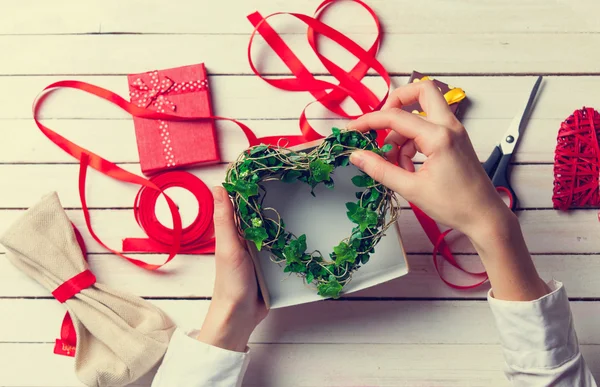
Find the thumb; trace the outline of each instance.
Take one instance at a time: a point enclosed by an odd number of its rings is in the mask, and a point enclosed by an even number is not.
[[[236,223],[235,223],[233,206],[229,198],[226,190],[222,187],[213,187],[214,207],[214,213],[213,217],[215,230],[216,246],[216,255],[221,256],[228,257],[234,254],[239,249],[244,249],[240,241]]]
[[[378,182],[393,190],[403,196],[413,183],[415,177],[412,173],[394,165],[371,151],[357,150],[352,153],[350,157],[350,162]]]

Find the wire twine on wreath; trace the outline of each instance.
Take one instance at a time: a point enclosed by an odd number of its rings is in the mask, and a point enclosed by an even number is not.
[[[565,211],[572,208],[599,207],[600,203],[599,181],[600,173],[600,143],[598,138],[600,129],[600,114],[592,108],[584,108],[577,110],[562,123],[558,133],[557,142],[555,153],[554,172],[553,207]]]
[[[276,208],[262,206],[267,195],[263,182],[276,180],[286,182],[300,181],[309,184],[313,189],[321,183],[332,189],[334,184],[330,175],[336,167],[348,166],[350,153],[358,149],[370,150],[382,155],[385,149],[377,147],[375,131],[364,133],[334,129],[333,133],[315,148],[306,152],[298,152],[279,146],[275,147],[263,145],[252,147],[245,151],[228,168],[224,185],[232,198],[236,212],[239,232],[244,238],[255,243],[258,250],[267,250],[273,262],[284,266],[284,272],[295,273],[308,284],[315,284],[319,294],[325,297],[338,297],[343,287],[351,281],[352,275],[362,264],[366,264],[375,247],[389,226],[397,220],[399,204],[394,192],[363,173],[351,179],[354,185],[364,189],[356,194],[357,202],[346,203],[348,217],[356,224],[350,236],[342,240],[327,258],[319,251],[306,252],[306,235],[297,236],[285,230],[285,224]]]

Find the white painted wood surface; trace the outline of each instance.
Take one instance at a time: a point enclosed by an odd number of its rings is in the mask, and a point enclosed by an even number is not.
[[[386,33],[379,58],[393,75],[394,86],[404,84],[413,69],[432,74],[466,90],[470,100],[463,118],[480,158],[484,160],[525,98],[535,74],[546,75],[540,96],[514,160],[512,183],[520,199],[519,217],[536,264],[545,279],[558,278],[566,284],[584,354],[593,372],[600,376],[600,301],[600,227],[596,210],[579,210],[563,215],[551,209],[553,151],[559,123],[578,107],[600,105],[600,17],[600,3],[594,0],[443,1],[367,0],[382,19]],[[257,9],[265,15],[275,11],[312,12],[319,2],[312,0],[231,0],[227,3],[204,0],[161,1],[157,0],[24,0],[0,2],[0,177],[0,233],[45,192],[56,189],[71,218],[85,231],[76,188],[77,164],[47,140],[31,122],[31,101],[45,85],[60,79],[81,79],[126,95],[126,74],[205,61],[209,70],[216,113],[244,120],[260,135],[296,133],[298,115],[311,96],[275,90],[250,73],[245,54],[251,28],[244,16]],[[252,337],[253,360],[246,378],[246,386],[506,386],[497,335],[485,300],[486,287],[467,292],[452,290],[440,281],[430,260],[431,246],[409,209],[401,215],[402,232],[413,271],[406,277],[352,295],[346,299],[274,311]],[[50,353],[64,310],[46,291],[12,267],[0,252],[0,386],[80,386],[72,371],[73,360]],[[213,290],[213,256],[180,256],[172,262],[163,276],[145,272],[103,251],[84,231],[90,252],[90,264],[101,282],[151,299],[185,328],[200,327]],[[74,141],[133,171],[140,172],[131,118],[112,105],[75,91],[60,91],[50,96],[42,114],[47,124]],[[124,236],[142,236],[130,212],[136,189],[90,172],[88,191],[93,220],[99,234],[115,248]],[[355,4],[344,4],[326,14],[325,20],[365,45],[372,41],[374,25]],[[305,44],[304,26],[284,16],[272,22],[308,66],[318,74],[324,74]],[[247,144],[234,125],[218,123],[224,161],[232,161]],[[345,122],[314,106],[308,114],[321,132]],[[261,56],[260,66],[266,74],[287,75],[286,69],[274,55]],[[225,165],[193,170],[209,185],[221,182]],[[452,247],[469,266],[479,266],[467,242],[459,239]],[[354,60],[328,42],[323,42],[324,52],[345,67]],[[380,79],[370,76],[364,81],[381,95],[385,92]],[[254,54],[265,53],[264,43],[258,37]],[[178,203],[184,209],[191,204],[175,192]],[[142,258],[158,262],[165,257],[145,254]],[[316,364],[328,364],[317,372],[306,372]],[[135,385],[149,386],[150,374]]]

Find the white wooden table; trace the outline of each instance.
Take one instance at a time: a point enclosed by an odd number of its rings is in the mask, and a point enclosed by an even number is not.
[[[56,190],[73,221],[84,231],[90,252],[90,264],[101,282],[145,297],[165,310],[183,327],[192,328],[201,324],[210,301],[213,278],[212,256],[179,256],[168,267],[168,276],[143,271],[104,251],[87,236],[77,194],[77,164],[46,139],[31,120],[31,101],[44,86],[58,79],[81,79],[126,95],[128,73],[207,62],[216,114],[242,119],[260,135],[296,132],[298,114],[311,96],[275,90],[250,73],[245,56],[251,26],[244,17],[251,12],[293,11],[310,14],[319,2],[314,0],[159,1],[155,0],[1,0],[0,9],[0,232],[45,193]],[[537,266],[546,279],[554,277],[566,283],[583,352],[593,372],[600,375],[600,226],[595,209],[561,214],[551,209],[553,151],[559,123],[578,107],[600,105],[600,5],[596,0],[443,1],[367,0],[381,18],[387,32],[379,58],[392,74],[395,86],[404,84],[413,68],[465,89],[471,101],[463,120],[482,159],[486,157],[526,97],[535,74],[546,75],[538,102],[516,155],[511,181],[520,199],[519,217]],[[247,386],[504,386],[503,361],[491,314],[485,300],[487,287],[468,292],[454,291],[440,281],[431,263],[431,246],[410,210],[405,210],[400,221],[413,272],[405,278],[350,296],[346,301],[324,302],[273,312],[252,337],[253,359],[246,377]],[[0,259],[0,386],[78,386],[72,359],[51,354],[65,309],[46,292],[11,266],[5,259]],[[60,91],[51,97],[42,112],[48,124],[74,141],[139,173],[132,120],[117,108],[82,93]],[[118,246],[123,236],[142,236],[130,211],[136,188],[125,186],[90,171],[89,200],[96,229],[111,246]],[[345,4],[332,11],[326,19],[365,46],[373,40],[373,24],[357,5]],[[305,27],[285,17],[272,22],[312,70],[322,73],[304,40]],[[218,123],[224,161],[231,161],[246,144],[234,125]],[[287,74],[284,65],[271,52],[259,61],[266,74]],[[224,165],[194,171],[210,185],[223,180]],[[324,51],[344,66],[353,64],[352,58],[324,42]],[[342,122],[315,108],[310,116],[325,119],[317,126],[324,130]],[[453,245],[457,253],[473,253],[468,244],[460,241]],[[382,81],[372,76],[365,81],[381,91]],[[259,41],[255,55],[267,52]],[[149,386],[151,375],[135,385]]]

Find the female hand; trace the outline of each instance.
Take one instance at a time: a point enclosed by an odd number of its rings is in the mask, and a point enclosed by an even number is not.
[[[398,193],[410,202],[415,204],[435,220],[460,231],[469,237],[480,256],[488,274],[496,298],[511,300],[533,300],[549,292],[546,284],[539,278],[524,240],[517,218],[499,196],[485,172],[478,159],[465,129],[452,113],[441,93],[432,81],[422,81],[399,88],[393,92],[382,111],[366,114],[348,125],[349,129],[363,131],[371,129],[392,129],[385,141],[395,147],[388,155],[389,162],[372,152],[356,151],[350,157],[351,162],[370,176]],[[400,110],[403,105],[409,105],[417,101],[427,114],[426,118]],[[428,157],[417,172],[412,160],[417,151]]]
[[[392,129],[385,142],[394,145],[393,150],[387,154],[389,163],[371,152],[354,152],[351,158],[352,163],[380,182],[397,192],[407,200],[416,205],[435,220],[460,231],[468,235],[496,221],[503,219],[512,218],[512,214],[499,196],[478,160],[466,130],[450,110],[442,95],[432,81],[423,81],[395,89],[382,111],[367,114],[349,124],[347,128],[362,131],[373,129]],[[412,104],[418,101],[427,114],[426,118],[401,110],[400,106]],[[416,174],[412,159],[418,151],[428,157]],[[391,163],[398,164],[399,168]]]
[[[241,352],[245,351],[250,335],[256,327],[266,316],[268,312],[259,293],[252,260],[238,234],[234,218],[233,207],[225,189],[216,186],[213,190],[215,208],[214,213],[214,219],[216,242],[216,250],[215,259],[216,269],[215,284],[211,304],[203,325],[196,339],[208,344],[230,350]]]

